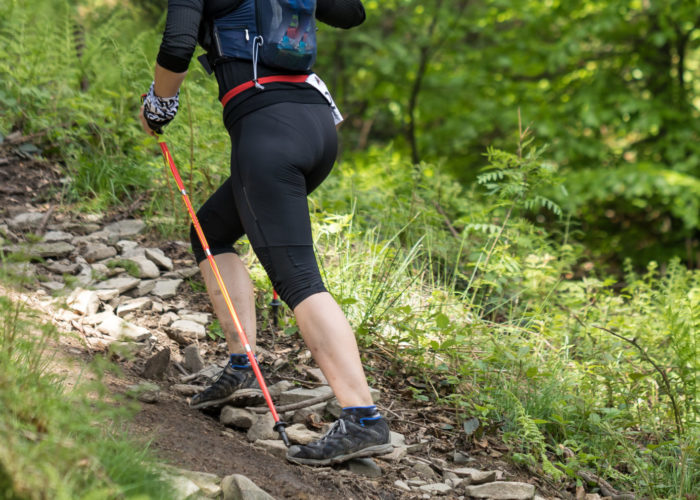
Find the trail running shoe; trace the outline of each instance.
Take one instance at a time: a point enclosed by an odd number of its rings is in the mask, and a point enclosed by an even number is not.
[[[231,360],[226,366],[217,380],[209,387],[200,393],[192,397],[189,404],[192,409],[222,406],[226,403],[241,407],[255,405],[265,400],[252,368],[247,364],[234,364],[234,355],[232,355]],[[241,359],[246,362],[245,356]]]
[[[370,415],[343,409],[339,418],[322,438],[307,445],[293,445],[288,449],[287,458],[290,462],[309,465],[327,465],[339,463],[355,458],[381,455],[391,452],[393,447],[390,443],[390,431],[385,419],[375,410]]]

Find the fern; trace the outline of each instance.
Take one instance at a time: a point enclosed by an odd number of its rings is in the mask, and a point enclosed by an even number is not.
[[[505,393],[513,403],[515,412],[515,422],[518,427],[518,439],[520,448],[530,459],[539,460],[545,473],[558,480],[563,476],[563,473],[552,464],[547,456],[545,439],[541,432],[520,401],[511,391],[505,389]]]

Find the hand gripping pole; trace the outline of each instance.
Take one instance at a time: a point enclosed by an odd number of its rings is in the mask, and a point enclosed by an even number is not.
[[[182,196],[195,229],[222,294],[240,339],[268,406],[275,422],[273,429],[279,433],[280,437],[286,446],[291,446],[285,431],[286,424],[280,420],[258,364],[234,307],[217,265],[209,247],[181,178],[165,141],[158,141],[164,157],[172,173],[178,188]]]

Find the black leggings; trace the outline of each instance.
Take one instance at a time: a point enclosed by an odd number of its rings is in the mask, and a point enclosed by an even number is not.
[[[197,215],[213,255],[235,251],[232,244],[245,234],[280,296],[292,309],[310,295],[326,291],[319,272],[313,248],[307,197],[327,176],[331,170],[337,153],[337,135],[329,106],[325,104],[302,104],[285,102],[264,107],[242,117],[229,130],[232,143],[231,175],[200,209]],[[189,237],[198,263],[207,258],[192,226]]]

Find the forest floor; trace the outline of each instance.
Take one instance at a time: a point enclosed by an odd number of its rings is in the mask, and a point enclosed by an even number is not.
[[[396,486],[396,482],[422,478],[428,482],[444,482],[442,475],[447,468],[464,467],[497,472],[501,480],[533,484],[539,495],[551,498],[575,498],[572,491],[560,491],[544,480],[516,467],[505,460],[507,449],[496,432],[484,434],[478,439],[466,436],[457,426],[453,408],[414,401],[403,378],[386,375],[384,367],[389,361],[380,349],[363,349],[363,360],[371,369],[374,387],[382,393],[378,405],[388,419],[392,430],[405,435],[407,445],[414,445],[406,457],[396,461],[376,460],[382,475],[373,478],[350,470],[345,465],[317,468],[294,465],[248,441],[246,434],[221,424],[217,415],[189,409],[186,397],[170,390],[173,385],[181,383],[182,375],[176,368],[182,360],[182,344],[164,335],[156,335],[158,340],[132,358],[112,357],[120,367],[119,374],[110,374],[105,378],[109,388],[117,393],[125,393],[129,387],[142,382],[144,365],[153,354],[168,346],[173,353],[170,364],[158,384],[161,390],[156,404],[143,404],[129,425],[130,434],[149,442],[158,457],[175,467],[219,475],[243,474],[276,498],[374,498],[378,499],[426,498],[432,495],[415,487],[410,492]],[[138,215],[138,203],[88,220],[61,202],[60,190],[65,172],[58,166],[22,150],[23,138],[16,138],[12,148],[0,145],[0,191],[3,201],[0,211],[0,222],[27,212],[44,214],[38,228],[39,234],[59,224],[96,223],[102,225]],[[274,329],[267,318],[259,317],[258,344],[263,346],[262,365],[270,383],[288,379],[300,387],[318,387],[318,378],[311,375],[315,364],[298,336],[288,336]],[[212,313],[207,297],[196,275],[182,282],[175,298],[170,299],[173,308]],[[67,358],[83,363],[106,351],[86,342],[79,326],[63,337],[58,347]],[[182,243],[163,241],[152,231],[136,237],[140,245],[161,248],[172,261],[194,264],[188,248]],[[225,343],[208,338],[197,341],[206,364],[222,364],[226,357]],[[36,284],[22,292],[30,298],[51,297]],[[140,324],[158,330],[158,312],[151,312]],[[446,498],[470,498],[456,487]],[[454,465],[455,453],[465,459],[466,465]],[[43,307],[49,319],[54,315]]]

